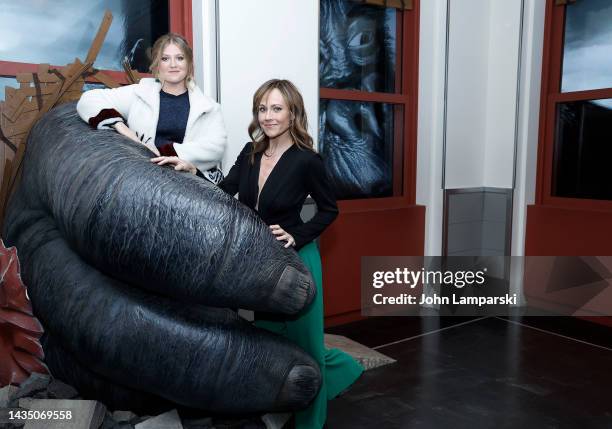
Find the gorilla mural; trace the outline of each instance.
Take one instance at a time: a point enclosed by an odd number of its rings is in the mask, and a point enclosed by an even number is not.
[[[53,109],[36,124],[30,135],[20,183],[9,204],[2,236],[18,249],[24,279],[36,315],[45,327],[43,345],[51,374],[75,386],[83,396],[100,399],[112,408],[146,410],[170,402],[217,412],[253,412],[265,410],[292,410],[304,408],[317,392],[321,380],[318,366],[307,354],[279,336],[254,328],[228,308],[242,308],[289,315],[298,313],[312,301],[316,290],[309,274],[294,251],[280,246],[256,214],[206,181],[150,163],[150,152],[111,131],[92,131],[77,115],[73,103]]]
[[[396,18],[394,9],[368,6],[345,0],[322,0],[320,12],[320,87],[348,89],[372,92],[395,92]],[[390,104],[331,100],[322,100],[320,106],[319,129],[319,146],[335,189],[337,198],[342,199],[391,196],[393,130],[393,108]]]
[[[159,0],[137,1],[122,0],[120,6],[124,16],[122,23],[121,21],[123,37],[119,50],[120,54],[119,62],[126,56],[130,64],[131,68],[141,72],[150,73],[149,64],[151,63],[150,50],[155,40],[169,31],[168,19],[169,15],[169,2],[166,0]]]
[[[0,29],[0,40],[12,42],[0,45],[1,59],[22,62],[47,62],[51,64],[70,64],[76,57],[85,58],[92,38],[95,33],[106,10],[110,10],[115,18],[96,60],[96,69],[123,70],[122,63],[124,56],[128,58],[131,68],[143,72],[149,72],[150,50],[155,40],[169,31],[169,0],[89,0],[82,2],[76,8],[74,0],[55,0],[51,1],[31,0],[21,0],[16,2],[2,1],[2,22]],[[29,29],[41,29],[45,37],[41,37],[41,31],[29,31]]]

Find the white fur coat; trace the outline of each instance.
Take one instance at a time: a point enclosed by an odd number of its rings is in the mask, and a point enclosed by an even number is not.
[[[125,86],[113,89],[95,89],[83,93],[77,105],[78,114],[86,122],[100,114],[103,109],[114,109],[127,121],[127,125],[140,136],[143,135],[145,141],[150,138],[154,142],[159,115],[160,94],[161,84],[153,78],[142,78],[138,84]],[[202,93],[198,86],[193,86],[189,91],[190,110],[184,139],[182,144],[175,143],[174,148],[179,158],[189,161],[202,171],[208,170],[218,164],[222,157],[226,146],[227,137],[223,119],[219,104]],[[110,128],[110,124],[117,122],[116,117],[99,122],[97,129]]]

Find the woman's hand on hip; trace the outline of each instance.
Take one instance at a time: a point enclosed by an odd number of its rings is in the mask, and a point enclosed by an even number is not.
[[[194,164],[188,161],[183,160],[175,156],[158,156],[149,160],[159,165],[169,165],[174,166],[174,169],[178,171],[186,171],[190,173],[195,175],[197,173],[197,169]]]
[[[271,232],[275,235],[277,240],[282,241],[287,241],[284,247],[286,248],[291,247],[295,247],[296,243],[294,237],[283,229],[278,225],[270,225]]]

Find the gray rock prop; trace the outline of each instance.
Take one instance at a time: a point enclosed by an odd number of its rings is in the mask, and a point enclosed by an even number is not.
[[[199,418],[183,419],[182,423],[184,429],[213,429],[214,425],[213,426],[213,421],[211,417],[207,417],[203,418]]]
[[[73,399],[78,396],[78,392],[71,386],[60,381],[61,380],[53,379],[47,388],[47,392],[49,399]]]
[[[0,389],[0,408],[6,408],[16,395],[19,389],[18,387],[12,385],[8,385],[3,387]]]
[[[329,334],[325,334],[324,340],[326,348],[337,348],[345,352],[350,355],[355,359],[363,366],[365,370],[368,370],[395,362],[397,361],[377,351],[367,347],[348,338],[343,336]]]
[[[5,407],[0,407],[0,428],[5,429],[22,428],[26,422],[23,420],[19,420],[11,418],[11,414],[20,411],[25,411],[21,408]]]
[[[17,402],[21,398],[28,397],[32,397],[42,392],[46,391],[51,381],[51,377],[49,375],[36,373],[32,373],[28,379],[22,383],[12,401],[13,403]]]
[[[204,415],[194,415],[181,419],[176,409],[156,417],[146,416],[139,416],[131,411],[125,410],[107,411],[103,404],[93,401],[85,401],[80,399],[77,392],[73,387],[46,375],[33,374],[20,387],[12,386],[6,386],[0,389],[0,429],[36,429],[40,428],[51,429],[132,429],[136,428],[142,429],[264,429],[267,425],[257,416],[219,416],[214,418]],[[73,419],[69,421],[65,420],[41,420],[33,421],[10,419],[9,412],[26,411],[64,411],[69,410],[73,412]]]
[[[72,418],[60,420],[46,419],[28,420],[23,429],[98,429],[103,422],[106,410],[105,406],[96,401],[86,400],[71,400],[49,399],[34,399],[31,404],[31,411],[39,411],[43,412],[56,411],[72,411]]]
[[[116,422],[108,412],[107,411],[107,415],[99,429],[134,429],[134,425],[130,423],[126,422]]]
[[[134,429],[134,424],[138,421],[140,421],[137,415],[129,411],[117,411],[111,414],[111,413],[107,411],[103,422],[99,429]],[[131,417],[130,421],[126,420],[119,421],[114,418],[116,412],[117,418],[122,419],[126,418]]]
[[[184,429],[180,418],[176,409],[165,413],[149,419],[137,424],[134,429]]]
[[[126,411],[118,410],[112,413],[112,418],[117,422],[130,422],[138,418],[138,416],[134,413],[130,411]]]
[[[18,400],[18,404],[19,408],[24,408],[22,409],[30,410],[32,406],[32,402],[36,399],[34,398],[27,397],[25,398],[21,398]]]
[[[293,414],[290,413],[269,413],[262,416],[261,418],[265,425],[266,429],[282,429],[289,420]]]

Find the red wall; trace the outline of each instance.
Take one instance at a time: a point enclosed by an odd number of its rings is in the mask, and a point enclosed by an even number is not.
[[[321,252],[323,264],[323,280],[326,326],[330,326],[345,323],[363,318],[360,314],[360,273],[362,256],[383,256],[424,255],[425,207],[413,205],[408,207],[375,211],[342,213],[342,209],[338,218],[321,238]]]
[[[601,256],[612,255],[612,212],[588,209],[566,208],[542,205],[529,205],[527,213],[526,246],[526,256]]]
[[[526,246],[526,256],[603,256],[612,255],[612,212],[578,208],[565,208],[541,205],[529,205],[527,213]],[[580,317],[583,319],[612,327],[612,317]]]

